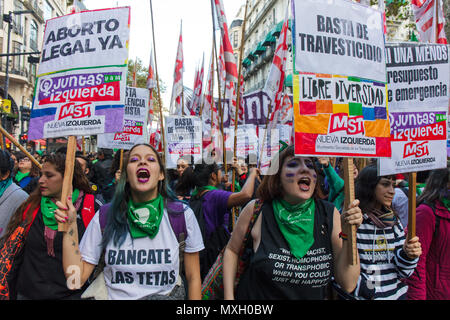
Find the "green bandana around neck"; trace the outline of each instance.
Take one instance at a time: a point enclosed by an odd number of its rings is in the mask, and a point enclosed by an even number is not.
[[[200,193],[206,190],[210,191],[213,190],[217,190],[218,188],[213,186],[207,185],[208,186],[199,187],[194,189],[192,192],[191,196],[195,196]]]
[[[272,204],[274,211],[274,215],[279,227],[289,246],[292,254],[298,259],[301,259],[308,251],[314,242],[313,232],[314,230],[314,220],[315,204],[314,199],[310,198],[306,202],[296,205],[292,205],[281,199],[277,199],[273,200]]]
[[[52,198],[44,196],[41,196],[41,211],[43,215],[44,225],[53,230],[57,230],[58,228],[58,223],[55,217],[54,211],[58,208],[55,202],[52,201]],[[74,203],[77,201],[80,191],[77,189],[75,189],[72,194],[72,202]]]
[[[30,172],[23,173],[19,171],[18,170],[15,176],[16,181],[19,182],[24,178],[28,176],[29,176]]]
[[[128,203],[128,218],[130,230],[131,235],[133,239],[145,237],[149,236],[152,240],[155,237],[159,230],[160,223],[161,223],[164,211],[164,203],[163,198],[159,193],[156,198],[146,202],[142,203],[135,203],[130,199]]]

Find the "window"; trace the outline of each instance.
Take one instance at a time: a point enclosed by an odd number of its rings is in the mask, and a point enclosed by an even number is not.
[[[43,10],[44,16],[44,20],[47,20],[52,18],[53,17],[52,12],[53,14],[53,8],[49,3],[48,1],[44,1],[44,6]]]
[[[20,71],[21,65],[21,57],[23,57],[19,55],[17,56],[12,56],[12,65],[14,70],[19,71]],[[13,53],[20,53],[21,51],[21,43],[16,41],[12,41],[13,49]]]
[[[236,48],[238,47],[238,31],[234,31],[233,34],[233,47]]]
[[[22,27],[22,15],[17,15],[13,14],[14,26],[17,30],[20,30]],[[16,0],[14,3],[14,11],[20,11],[24,10],[21,2]]]
[[[31,20],[30,23],[30,48],[33,50],[38,51],[38,45],[37,41],[38,35],[38,28],[37,23],[33,20]]]

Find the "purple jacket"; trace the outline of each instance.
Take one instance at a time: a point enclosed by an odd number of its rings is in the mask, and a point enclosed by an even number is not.
[[[436,218],[430,206],[423,204],[419,205],[416,210],[416,234],[419,238],[422,248],[422,252],[416,270],[413,275],[406,280],[408,287],[408,299],[415,300],[450,300],[450,212],[444,207],[440,201],[435,201],[436,213],[440,218],[440,222],[436,237],[434,237],[436,221]]]

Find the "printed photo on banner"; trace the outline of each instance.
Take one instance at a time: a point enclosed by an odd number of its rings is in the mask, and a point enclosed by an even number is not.
[[[447,167],[447,129],[449,100],[450,68],[448,56],[448,49],[446,45],[410,43],[393,43],[386,45],[389,115],[391,127],[392,159],[382,159],[379,163],[379,170],[382,175],[430,170]]]
[[[171,168],[176,168],[177,160],[184,155],[192,155],[195,163],[202,161],[202,123],[200,117],[190,116],[165,116],[165,130],[166,144],[165,148],[166,164],[166,168],[173,169]]]
[[[295,70],[305,72],[336,74],[348,76],[356,76],[381,82],[386,82],[383,26],[382,13],[376,9],[346,0],[293,0],[295,24],[295,36],[293,40],[295,44],[294,58]]]
[[[147,126],[148,120],[149,98],[149,90],[145,88],[141,88],[127,87],[126,90],[124,112],[123,128],[120,132],[100,134],[97,137],[97,146],[103,148],[116,149],[121,149],[130,150],[135,144],[148,143],[149,139]]]
[[[87,11],[72,14],[54,18],[47,21],[44,34],[43,44],[38,72],[38,76],[52,72],[80,68],[84,68],[88,66],[115,66],[127,64],[128,54],[130,11],[130,7],[121,7],[117,8]]]
[[[349,77],[333,75],[308,73],[302,73],[293,75],[294,106],[295,154],[360,157],[391,157],[390,138],[390,130],[386,94],[386,84],[379,82],[371,81],[355,77]]]
[[[99,67],[54,73],[42,76],[37,79],[29,127],[29,140],[74,135],[92,135],[107,132],[116,132],[122,130],[127,69],[122,67],[109,67],[103,68]]]

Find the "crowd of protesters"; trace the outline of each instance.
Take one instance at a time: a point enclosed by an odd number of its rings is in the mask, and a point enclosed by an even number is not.
[[[266,300],[293,299],[421,299],[450,299],[450,192],[449,168],[419,172],[417,185],[416,236],[408,238],[408,177],[401,175],[379,176],[375,159],[354,162],[355,200],[346,207],[342,159],[295,157],[293,146],[282,145],[279,152],[272,161],[278,161],[279,167],[275,174],[265,175],[250,158],[228,159],[226,167],[221,163],[195,162],[192,156],[179,157],[176,168],[166,168],[162,155],[148,144],[138,144],[128,151],[100,149],[93,155],[77,151],[71,190],[68,199],[61,200],[65,167],[66,148],[34,154],[43,167],[39,168],[25,154],[0,150],[0,299],[151,299],[202,299],[202,283],[219,254],[223,250],[224,299]],[[347,231],[351,225],[357,228],[357,263],[351,265],[348,260]],[[248,265],[236,285],[235,279],[243,244]],[[300,281],[297,275],[316,280]],[[66,226],[66,231],[58,231],[58,225]],[[250,231],[249,241],[245,242],[246,231]]]

